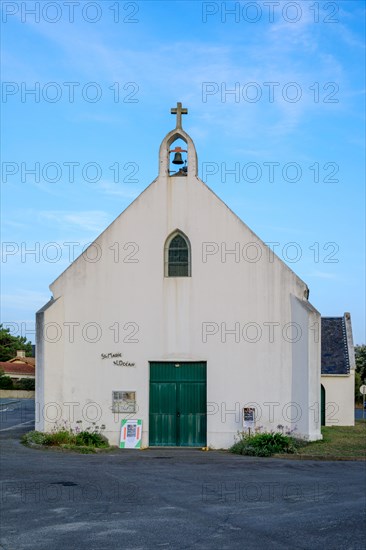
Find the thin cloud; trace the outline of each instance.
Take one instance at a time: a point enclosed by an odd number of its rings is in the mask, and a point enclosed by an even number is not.
[[[20,310],[35,311],[50,299],[50,292],[39,292],[31,290],[21,289],[17,289],[17,292],[14,294],[6,294],[2,296],[2,307],[6,316],[6,310],[12,311],[13,310]]]
[[[98,183],[98,190],[103,193],[110,196],[116,196],[121,197],[127,199],[134,199],[141,193],[142,189],[137,186],[126,185],[119,183],[115,183],[108,181],[102,181]]]
[[[63,227],[68,226],[72,229],[77,228],[86,231],[100,233],[110,222],[110,215],[103,211],[92,210],[92,211],[77,212],[73,211],[40,211],[40,218],[45,221],[52,222],[53,227],[56,224]]]
[[[305,276],[308,277],[323,279],[333,279],[331,280],[337,279],[337,276],[333,273],[327,272],[316,271],[309,273]]]
[[[209,132],[215,126],[225,133],[237,136],[242,135],[244,127],[249,135],[254,133],[266,136],[292,135],[308,115],[317,108],[309,86],[320,79],[324,81],[336,79],[342,85],[343,68],[333,57],[322,51],[319,25],[314,24],[312,11],[303,8],[301,19],[294,24],[281,18],[261,35],[261,45],[249,43],[242,46],[228,43],[222,44],[206,43],[202,40],[178,41],[167,44],[144,42],[138,51],[123,47],[113,48],[89,25],[88,29],[72,25],[65,34],[63,25],[52,26],[43,24],[32,25],[33,30],[58,46],[66,56],[71,68],[79,74],[89,75],[94,80],[113,82],[132,80],[137,83],[142,91],[148,89],[150,97],[156,97],[162,102],[161,81],[169,82],[168,93],[189,102],[190,107],[198,112],[204,107],[207,118],[204,124]],[[222,100],[220,91],[205,102],[202,97],[203,82],[213,82],[231,89],[238,83],[257,82],[265,95],[269,93],[263,82],[278,82],[282,85],[295,80],[303,91],[301,100],[293,104],[282,97],[282,87],[276,88],[276,102],[270,105],[267,97],[257,103],[247,103],[241,96],[238,104],[231,94]],[[309,54],[309,48],[314,52],[314,63],[308,64],[294,63],[293,55]],[[99,114],[85,115],[99,122],[115,124],[115,119]],[[282,1],[275,11],[280,13],[286,2]],[[158,71],[146,71],[146,67],[159,67]],[[221,107],[221,118],[217,116],[217,104]],[[177,71],[177,58],[183,70]],[[197,132],[204,139],[206,134]],[[181,92],[185,91],[183,99]]]

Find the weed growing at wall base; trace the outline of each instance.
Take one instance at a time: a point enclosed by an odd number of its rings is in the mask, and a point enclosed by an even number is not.
[[[94,423],[86,428],[80,427],[83,421],[77,421],[75,428],[70,427],[66,421],[61,425],[57,424],[51,432],[44,433],[36,431],[32,431],[26,434],[22,438],[22,443],[28,446],[33,446],[56,447],[72,450],[83,453],[92,453],[99,449],[106,449],[110,447],[107,438],[101,433],[105,429],[104,425],[98,426]]]
[[[235,454],[240,454],[249,456],[268,457],[278,453],[285,453],[292,454],[296,452],[299,447],[306,444],[306,443],[295,438],[292,435],[295,430],[285,432],[284,435],[282,426],[278,426],[278,431],[251,434],[247,432],[239,432],[237,440],[229,450],[231,452]]]

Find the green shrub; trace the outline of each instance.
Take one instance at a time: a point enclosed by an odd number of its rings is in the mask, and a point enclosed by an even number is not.
[[[47,436],[45,444],[48,445],[60,446],[64,444],[75,444],[75,435],[69,431],[67,430],[62,430],[49,434],[47,434]]]
[[[4,375],[5,374],[0,373],[0,389],[5,389],[9,390],[13,389],[13,383],[12,379],[8,376]]]
[[[25,379],[21,379],[14,384],[14,389],[16,389],[28,391],[34,391],[35,389],[35,380],[31,378],[23,378]]]
[[[96,431],[97,432],[91,432],[86,430],[79,433],[76,437],[75,445],[98,447],[99,448],[108,447],[109,445],[107,438],[100,433]]]
[[[27,433],[22,436],[22,442],[25,444],[31,444],[44,445],[47,440],[49,434],[44,433],[37,431],[32,431]]]
[[[252,436],[251,436],[243,432],[239,434],[239,438],[229,450],[232,453],[250,456],[267,457],[277,453],[294,453],[301,444],[299,441],[292,437],[279,432],[263,433],[258,433]]]

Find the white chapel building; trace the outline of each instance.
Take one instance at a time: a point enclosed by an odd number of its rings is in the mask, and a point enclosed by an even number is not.
[[[321,371],[320,313],[308,302],[308,286],[260,240],[198,176],[198,163],[194,143],[182,127],[182,115],[188,113],[179,102],[172,113],[176,115],[176,128],[167,134],[159,148],[159,175],[139,196],[51,285],[52,299],[37,313],[36,430],[47,431],[65,420],[73,427],[78,420],[105,426],[105,434],[112,444],[119,445],[122,419],[142,420],[142,445],[227,448],[233,444],[237,432],[244,429],[275,430],[280,425],[309,440],[321,439],[320,405]]]

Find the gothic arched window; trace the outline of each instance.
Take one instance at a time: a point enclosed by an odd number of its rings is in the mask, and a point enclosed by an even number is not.
[[[175,231],[167,240],[165,246],[165,277],[191,277],[191,253],[189,239],[179,231]]]

